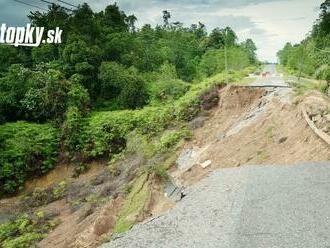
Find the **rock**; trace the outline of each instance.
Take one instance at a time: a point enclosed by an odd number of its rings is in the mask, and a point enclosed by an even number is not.
[[[189,123],[190,128],[195,129],[202,127],[203,127],[204,124],[206,119],[208,118],[201,116],[199,117],[198,117],[194,119],[190,122]]]
[[[329,128],[325,126],[326,127],[324,127],[321,129],[323,132],[328,133],[329,132]]]
[[[324,117],[325,121],[329,123],[330,123],[330,114],[326,114]]]
[[[94,226],[93,233],[96,235],[101,236],[101,235],[106,233],[110,231],[114,226],[115,222],[115,218],[112,216],[101,216],[97,218],[94,224]]]
[[[204,162],[200,164],[203,169],[204,169],[209,166],[211,165],[211,161],[209,160],[208,160],[204,161]]]
[[[281,137],[278,142],[280,144],[285,142],[288,138],[289,137]]]
[[[236,162],[235,164],[234,162],[234,167],[240,167],[241,165],[241,163],[240,162]]]
[[[181,200],[182,198],[182,194],[183,190],[182,187],[179,187],[173,183],[174,182],[168,181],[165,187],[165,197],[170,198],[172,201],[177,202]]]
[[[96,208],[95,204],[89,204],[89,203],[85,205],[80,211],[78,215],[78,222],[80,222],[84,220],[84,219],[92,214],[93,214],[95,208]]]
[[[197,155],[195,151],[191,148],[190,149],[186,149],[182,151],[176,162],[178,169],[185,170],[183,169],[187,169],[191,167],[195,164],[195,156]]]
[[[226,135],[222,133],[218,135],[217,136],[216,138],[218,142],[219,141],[223,140],[226,136]]]
[[[320,122],[322,120],[322,116],[319,114],[317,115],[312,117],[312,121],[315,122]]]

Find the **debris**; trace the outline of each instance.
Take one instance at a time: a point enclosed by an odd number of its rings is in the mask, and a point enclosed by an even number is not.
[[[280,144],[285,142],[288,138],[289,137],[281,137],[278,142]]]
[[[204,162],[200,164],[203,169],[204,169],[210,165],[211,165],[211,161],[209,160],[208,160],[204,161]]]
[[[218,140],[216,141],[220,141],[224,139],[225,137],[226,139],[226,135],[222,133],[218,135],[217,135],[216,139]]]
[[[206,119],[208,118],[201,116],[199,117],[198,117],[189,122],[189,124],[190,128],[195,129],[203,127]]]
[[[188,169],[193,166],[195,162],[195,158],[197,154],[196,153],[191,147],[190,149],[186,149],[183,151],[182,152],[176,162],[178,169],[179,169],[183,170]]]

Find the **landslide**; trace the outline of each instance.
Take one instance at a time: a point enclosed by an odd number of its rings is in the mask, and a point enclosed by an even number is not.
[[[178,155],[183,161],[182,167],[172,171],[172,176],[186,186],[192,184],[216,168],[235,167],[249,165],[279,164],[283,165],[311,161],[330,161],[330,150],[327,144],[314,134],[306,122],[301,111],[301,107],[304,102],[300,99],[294,99],[290,89],[267,89],[233,86],[228,86],[218,91],[219,99],[218,107],[211,110],[203,120],[203,124],[196,128],[193,134],[193,139],[185,143],[182,150]],[[201,165],[206,161],[211,164],[206,168],[202,169]],[[188,154],[194,158],[189,158]]]

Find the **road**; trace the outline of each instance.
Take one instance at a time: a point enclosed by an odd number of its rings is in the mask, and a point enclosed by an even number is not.
[[[259,76],[261,77],[256,78],[255,82],[252,83],[251,86],[260,86],[264,87],[264,86],[283,87],[288,87],[288,85],[284,82],[283,77],[279,74],[277,73],[275,64],[268,64],[270,65],[265,65],[263,72],[269,72],[270,74],[265,77]]]
[[[126,234],[110,243],[104,244],[102,248],[127,247],[169,248],[202,247],[235,248],[297,248],[304,247],[323,248],[330,247],[330,162],[323,163],[313,163],[290,166],[248,166],[216,170],[187,190],[187,195],[175,207],[165,214],[157,218],[135,226]]]
[[[124,235],[104,245],[103,248],[131,247],[166,248],[204,247],[231,248],[294,248],[306,247],[321,248],[330,247],[330,162],[323,163],[311,163],[292,166],[247,166],[216,170],[186,191],[187,195],[166,214],[137,225]],[[268,97],[276,95],[283,101],[290,101],[289,95],[290,91],[281,76],[277,74],[275,65],[267,65],[263,71],[269,71],[271,75],[264,77],[258,77],[250,86],[270,86]]]

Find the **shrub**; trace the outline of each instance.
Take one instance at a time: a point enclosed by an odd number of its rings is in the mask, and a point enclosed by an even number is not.
[[[76,74],[75,75],[71,77],[71,83],[70,88],[68,94],[68,106],[74,106],[78,108],[81,113],[87,113],[90,102],[90,98],[87,90],[79,83],[82,80],[78,77],[80,76]]]
[[[189,88],[189,84],[186,83],[181,80],[177,79],[163,79],[156,82],[150,84],[149,89],[150,101],[153,102],[159,102],[163,103],[164,101],[173,100],[177,99],[186,93]]]
[[[146,102],[146,93],[145,84],[143,80],[138,73],[136,69],[132,67],[128,69],[121,65],[115,62],[103,62],[99,69],[99,78],[101,82],[101,94],[104,99],[118,98],[123,108],[135,108],[143,106]]]
[[[83,137],[89,137],[84,140],[83,149],[87,156],[92,157],[108,156],[119,151],[125,147],[127,135],[132,131],[136,130],[141,133],[151,135],[161,131],[174,121],[185,121],[193,119],[201,108],[200,103],[201,101],[200,96],[213,86],[218,85],[223,83],[224,79],[223,75],[218,75],[209,79],[208,79],[201,83],[192,85],[188,92],[177,100],[176,101],[167,103],[162,106],[147,106],[142,109],[136,110],[111,111],[99,112],[93,113],[86,121],[87,123],[83,131]]]
[[[0,247],[7,248],[17,248],[34,247],[35,244],[46,236],[46,233],[55,228],[60,223],[59,219],[55,218],[54,214],[49,213],[45,213],[40,211],[34,214],[24,214],[17,217],[16,219],[0,224]]]
[[[65,181],[61,181],[59,184],[54,187],[52,192],[53,196],[54,199],[58,199],[62,198],[66,190],[67,186],[66,182]]]
[[[0,126],[0,196],[4,194],[13,193],[22,186],[26,179],[33,176],[37,176],[47,172],[48,171],[53,168],[56,158],[59,141],[58,136],[58,130],[53,127],[49,124],[32,124],[24,122],[18,122],[16,123],[10,123]]]
[[[160,141],[157,148],[158,151],[166,151],[175,145],[183,138],[187,138],[191,136],[191,134],[188,130],[184,129],[183,130],[177,131],[176,130],[165,133],[160,139]]]
[[[70,152],[73,152],[81,150],[83,141],[82,131],[83,129],[83,119],[81,114],[77,107],[73,106],[74,107],[69,107],[66,113],[65,119],[62,130],[62,137],[65,148]]]

